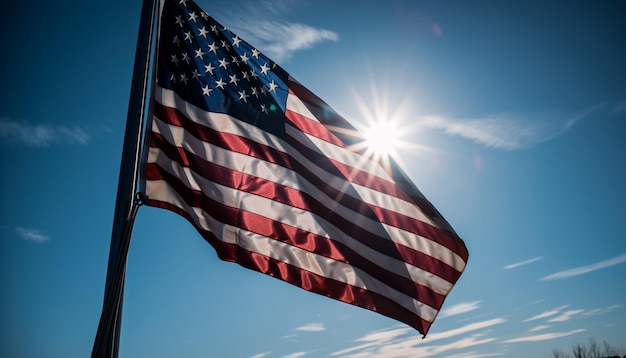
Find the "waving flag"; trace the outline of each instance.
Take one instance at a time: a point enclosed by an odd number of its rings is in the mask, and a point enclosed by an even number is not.
[[[465,268],[468,254],[463,242],[440,214],[396,166],[384,166],[375,159],[352,149],[363,137],[345,120],[257,49],[217,22],[190,0],[165,0],[160,15],[153,110],[143,177],[148,205],[168,209],[185,217],[215,249],[221,258],[280,279],[307,290],[374,311],[406,323],[425,335],[438,313],[445,298]]]

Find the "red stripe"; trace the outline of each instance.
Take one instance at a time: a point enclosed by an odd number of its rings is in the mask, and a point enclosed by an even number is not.
[[[313,213],[324,219],[349,236],[356,238],[365,245],[388,256],[404,261],[429,272],[437,272],[437,275],[448,281],[453,283],[457,281],[461,273],[445,263],[422,252],[402,245],[397,244],[386,238],[376,235],[361,227],[356,213],[377,221],[376,215],[371,210],[375,208],[379,215],[390,219],[395,217],[380,208],[362,204],[349,212],[356,212],[354,218],[345,218],[336,214],[325,205],[307,193],[260,178],[219,166],[169,143],[159,133],[153,133],[151,146],[162,150],[169,159],[180,163],[184,161],[198,174],[211,181],[236,189],[242,190]],[[404,222],[400,219],[395,220],[401,224],[407,223],[413,219],[405,217]]]
[[[148,200],[148,205],[165,209],[175,212],[188,220],[214,248],[221,260],[237,263],[242,266],[282,280],[286,282],[309,291],[347,303],[373,311],[405,323],[421,332],[425,335],[432,324],[388,298],[374,292],[324,277],[288,264],[256,253],[250,252],[238,246],[222,242],[212,233],[197,226],[185,211],[171,204],[152,200]]]
[[[327,142],[331,143],[340,147],[345,147],[345,144],[338,138],[333,134],[324,126],[320,123],[312,120],[296,112],[286,109],[285,114],[286,118],[290,120],[296,128],[305,133],[309,134]]]
[[[202,126],[186,118],[184,114],[177,110],[155,103],[154,115],[164,122],[181,127],[198,139],[231,151],[248,155],[283,167],[299,173],[316,187],[334,200],[355,211],[360,211],[364,203],[356,198],[359,194],[348,195],[331,187],[308,168],[290,156],[273,148],[236,135],[216,131],[208,127]],[[376,208],[376,215],[368,217],[377,220],[383,220],[387,223],[434,241],[453,251],[459,250],[459,241],[456,236],[447,231],[409,217],[401,215],[392,220],[398,213],[382,208]],[[308,158],[313,157],[314,164],[339,178],[343,179],[341,174],[336,167],[328,163],[330,159],[318,153],[313,151],[299,143],[292,143]],[[362,184],[377,187],[378,181]],[[382,189],[388,187],[382,183],[378,188]],[[464,252],[460,252],[461,258]]]

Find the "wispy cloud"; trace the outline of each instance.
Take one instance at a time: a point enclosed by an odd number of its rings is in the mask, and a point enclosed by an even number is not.
[[[272,352],[270,351],[266,352],[264,352],[262,353],[256,354],[248,358],[263,358],[267,356]]]
[[[34,242],[39,243],[43,243],[49,241],[50,237],[41,231],[36,229],[19,227],[15,227],[15,232],[22,238]]]
[[[552,274],[544,277],[540,279],[546,281],[566,278],[580,275],[606,268],[626,262],[626,254],[623,254],[617,257],[603,261],[586,266],[570,269]]]
[[[522,321],[523,322],[528,322],[545,318],[557,315],[564,309],[568,307],[569,307],[569,305],[565,305],[555,309],[543,312],[544,313],[539,314]]]
[[[449,355],[445,356],[448,358],[480,358],[487,357],[500,356],[504,354],[500,353],[487,353],[481,354],[474,352],[466,352],[468,353],[464,353]]]
[[[465,313],[478,309],[480,306],[480,300],[472,302],[466,302],[453,305],[442,311],[439,316],[440,318],[452,316],[460,314]]]
[[[326,330],[326,329],[323,323],[311,323],[295,328],[295,330],[301,331],[314,332],[318,332]]]
[[[507,265],[502,268],[505,270],[509,270],[535,262],[540,260],[544,258],[542,257],[536,257],[531,259],[520,262]]]
[[[611,306],[604,308],[594,309],[588,310],[580,314],[586,317],[591,317],[597,315],[604,314],[612,311],[616,309],[621,307],[621,305],[611,305]]]
[[[581,333],[586,331],[586,329],[576,329],[571,331],[563,332],[557,332],[523,337],[511,339],[505,341],[502,343],[510,343],[531,342],[544,341],[569,336],[576,334]]]
[[[491,115],[478,118],[451,118],[443,116],[427,116],[422,118],[421,125],[430,128],[440,129],[449,134],[463,137],[488,147],[507,150],[518,150],[532,147],[562,134],[573,127],[573,125],[600,109],[606,107],[606,102],[589,108],[577,115],[569,117],[531,114],[515,113],[507,113]],[[558,117],[562,119],[553,119]]]
[[[569,310],[562,313],[558,316],[547,321],[552,323],[555,322],[564,322],[569,320],[578,314],[584,312],[584,310]]]
[[[85,145],[90,141],[90,136],[85,129],[76,126],[33,124],[21,121],[17,121],[4,118],[0,118],[0,141],[9,144],[25,145],[35,147],[43,147],[54,144],[76,144]]]
[[[420,336],[415,334],[412,329],[403,327],[382,331],[374,332],[355,341],[364,343],[342,350],[331,353],[330,356],[338,356],[346,358],[366,357],[370,358],[395,357],[426,357],[439,354],[445,351],[470,347],[495,341],[495,338],[485,337],[485,333],[475,332],[506,322],[501,317],[489,320],[477,322],[452,330],[430,334],[424,339]],[[441,345],[431,345],[432,342],[463,335],[459,340]]]
[[[542,330],[544,330],[552,327],[549,325],[540,325],[535,327],[534,327],[529,330],[531,332],[536,332]]]
[[[339,41],[339,35],[335,32],[301,23],[282,20],[289,15],[296,2],[280,1],[259,1],[246,3],[245,8],[246,17],[233,17],[232,12],[226,12],[224,20],[233,31],[273,60],[279,62],[284,62],[289,60],[295,52],[308,49],[324,41]]]
[[[297,352],[290,354],[280,357],[283,358],[299,358],[304,356],[307,355],[307,352]]]

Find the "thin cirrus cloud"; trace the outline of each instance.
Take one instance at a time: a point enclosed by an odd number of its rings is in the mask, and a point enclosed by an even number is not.
[[[470,312],[479,308],[480,308],[480,300],[477,301],[460,303],[449,307],[441,312],[439,316],[440,318],[452,316]]]
[[[542,257],[534,257],[536,258],[529,259],[524,261],[511,264],[507,265],[502,268],[505,270],[509,270],[522,266],[539,261],[540,260],[544,258]]]
[[[562,310],[563,310],[568,307],[569,307],[569,305],[566,305],[559,307],[552,310],[546,311],[537,315],[531,317],[527,319],[522,321],[523,322],[528,322],[537,320],[554,316],[560,314]]]
[[[427,128],[439,129],[451,135],[460,136],[485,146],[505,150],[516,150],[529,148],[558,136],[570,129],[578,122],[607,106],[606,102],[589,108],[579,114],[567,119],[553,119],[560,116],[538,115],[515,113],[507,113],[475,118],[451,118],[443,116],[426,116],[421,119],[420,125]]]
[[[479,331],[506,322],[502,317],[469,324],[462,327],[442,332],[432,333],[425,338],[415,334],[413,329],[403,327],[382,331],[374,332],[356,340],[356,342],[365,342],[330,354],[330,356],[351,357],[366,357],[371,358],[415,356],[424,357],[440,354],[447,351],[466,348],[495,341],[495,338],[486,337]],[[435,345],[430,343],[458,336],[464,337],[450,343]]]
[[[539,280],[547,281],[560,279],[567,278],[584,274],[588,273],[620,264],[626,262],[626,254],[622,254],[622,255],[606,260],[589,265],[562,271],[543,277]]]
[[[51,238],[47,235],[41,231],[36,229],[20,227],[15,227],[15,231],[17,235],[26,240],[31,241],[37,243],[43,243],[49,241]]]
[[[55,144],[72,144],[87,145],[90,139],[90,136],[85,129],[75,126],[58,125],[36,124],[31,124],[26,122],[0,118],[0,141],[9,144],[24,145],[34,147],[43,147]]]
[[[278,63],[288,61],[296,52],[309,49],[318,44],[327,41],[339,41],[339,35],[335,32],[305,24],[281,20],[289,15],[295,5],[295,1],[259,1],[247,3],[245,7],[246,17],[233,17],[233,11],[224,10],[224,17],[220,16],[240,37]]]
[[[296,328],[294,330],[312,332],[316,332],[325,331],[326,329],[323,323],[310,323]]]
[[[531,342],[543,341],[570,336],[576,334],[581,333],[586,331],[586,329],[576,329],[571,331],[563,332],[558,332],[535,335],[522,337],[506,340],[502,343],[510,343]]]
[[[579,314],[584,312],[584,310],[569,310],[560,314],[560,315],[549,320],[547,321],[552,323],[555,322],[563,322],[567,321],[571,319],[575,316]]]

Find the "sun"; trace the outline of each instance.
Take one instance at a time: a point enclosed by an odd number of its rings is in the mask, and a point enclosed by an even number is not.
[[[378,155],[389,155],[395,152],[396,146],[401,137],[399,130],[391,122],[385,121],[377,121],[364,130],[365,143],[364,143],[366,150]]]

